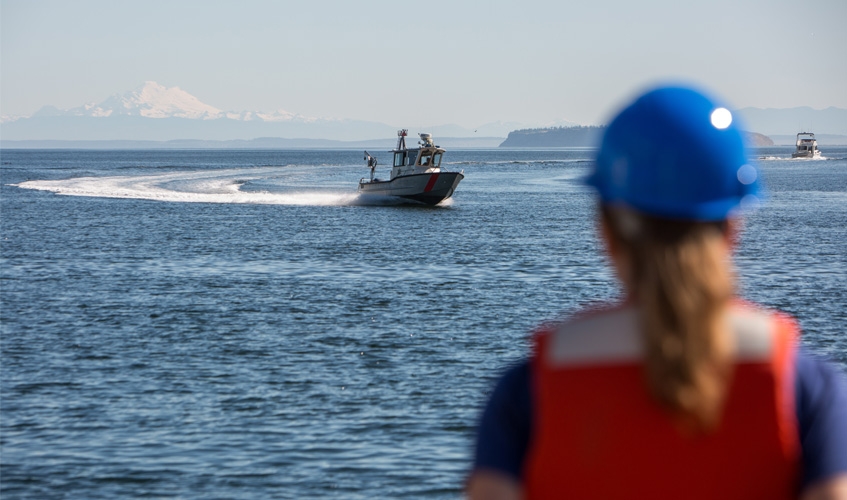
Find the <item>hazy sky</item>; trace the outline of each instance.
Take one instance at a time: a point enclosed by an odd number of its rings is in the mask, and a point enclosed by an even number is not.
[[[229,111],[282,109],[308,116],[362,119],[409,127],[452,123],[472,127],[499,120],[541,125],[564,119],[585,124],[603,122],[621,102],[643,86],[666,80],[699,82],[725,97],[733,107],[847,107],[847,0],[726,0],[440,1],[315,0],[291,1],[54,1],[2,0],[2,58],[0,62],[0,112],[5,115],[28,115],[47,104],[68,108],[102,100],[152,80],[169,87],[177,86],[213,106]]]

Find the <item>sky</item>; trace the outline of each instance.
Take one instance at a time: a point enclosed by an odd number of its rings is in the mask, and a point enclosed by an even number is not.
[[[306,116],[356,119],[402,126],[453,124],[470,127],[498,121],[544,126],[563,120],[584,124],[601,124],[636,93],[659,83],[692,83],[710,90],[735,108],[847,107],[847,0],[716,0],[462,1],[403,2],[374,0],[232,1],[58,1],[0,0],[0,114],[28,116],[46,104],[64,109],[101,101],[151,81],[185,90],[207,104],[226,111],[271,111],[280,109]]]

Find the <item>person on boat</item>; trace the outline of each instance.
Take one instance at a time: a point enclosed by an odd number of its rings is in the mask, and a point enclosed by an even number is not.
[[[584,312],[567,321],[539,328],[532,357],[507,371],[495,387],[479,422],[474,466],[466,485],[469,498],[847,498],[847,385],[838,370],[798,347],[798,325],[789,316],[736,299],[730,258],[738,229],[741,207],[756,202],[758,191],[757,169],[747,163],[741,133],[729,110],[699,91],[682,87],[660,87],[644,94],[617,115],[605,132],[594,170],[587,182],[599,193],[599,230],[613,267],[625,293],[623,303]]]

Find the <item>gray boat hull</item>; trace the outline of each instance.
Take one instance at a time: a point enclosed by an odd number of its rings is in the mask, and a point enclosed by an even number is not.
[[[459,172],[441,172],[416,174],[399,176],[387,181],[375,180],[371,181],[363,180],[359,182],[359,192],[363,194],[398,197],[431,205],[435,205],[452,196],[455,189],[465,176]]]

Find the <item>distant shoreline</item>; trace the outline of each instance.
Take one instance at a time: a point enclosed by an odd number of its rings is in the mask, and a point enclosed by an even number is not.
[[[562,127],[525,129],[512,131],[500,147],[530,148],[535,147],[596,147],[606,130],[606,126],[580,126],[578,127]],[[744,131],[745,140],[749,147],[795,146],[796,135],[779,134],[770,136],[750,131]],[[823,134],[815,134],[820,146],[836,146],[847,145],[847,135]]]
[[[175,140],[165,141],[119,140],[0,140],[0,150],[240,150],[289,149],[370,149],[390,151],[397,144],[392,139],[381,139],[361,141],[344,141],[320,139],[303,139],[259,138],[251,140]],[[539,143],[531,144],[521,144],[501,137],[474,137],[470,138],[452,137],[444,137],[436,140],[439,146],[449,149],[574,149],[595,149],[595,145],[586,143],[569,145],[565,144],[560,145]],[[751,148],[776,147],[794,147],[795,135],[768,135],[774,144],[751,144]],[[847,146],[847,135],[823,134],[815,134],[820,146]]]

